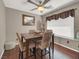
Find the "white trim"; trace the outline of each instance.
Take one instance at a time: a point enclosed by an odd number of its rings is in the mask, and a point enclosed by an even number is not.
[[[1,54],[0,55],[0,59],[2,58],[4,51],[4,49],[3,49]]]
[[[56,42],[53,42],[56,44],[66,48],[74,51],[78,53],[79,53],[79,51],[77,50],[64,45]]]

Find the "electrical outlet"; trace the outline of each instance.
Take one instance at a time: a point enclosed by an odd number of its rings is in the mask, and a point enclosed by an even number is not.
[[[69,44],[69,41],[67,41],[67,44]]]
[[[79,45],[78,43],[78,47],[79,49]]]

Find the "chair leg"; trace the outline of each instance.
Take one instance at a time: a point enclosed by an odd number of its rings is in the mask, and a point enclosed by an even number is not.
[[[33,48],[33,53],[35,57],[35,59],[36,59],[36,47]]]
[[[51,59],[50,48],[49,46],[49,59]]]
[[[19,53],[19,59],[21,59],[20,56],[20,50]]]
[[[19,59],[23,59],[23,52],[19,51]]]
[[[43,51],[42,49],[41,52],[41,59],[43,59],[43,53],[42,55]]]
[[[23,52],[21,52],[21,59],[23,59]]]
[[[35,59],[36,59],[36,47],[35,49]]]
[[[31,52],[32,52],[30,47],[30,54],[31,56]]]
[[[46,47],[45,49],[45,56],[46,54]]]

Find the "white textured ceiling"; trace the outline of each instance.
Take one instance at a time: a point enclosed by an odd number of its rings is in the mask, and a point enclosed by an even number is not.
[[[28,2],[26,1],[28,0],[3,0],[6,7],[12,8],[15,9],[22,11],[24,11],[35,14],[40,15],[42,15],[51,11],[55,10],[55,9],[65,5],[65,6],[71,3],[77,2],[79,0],[51,0],[45,5],[47,6],[51,5],[53,7],[50,9],[45,9],[43,12],[43,13],[38,12],[37,10],[31,11],[30,10],[36,7],[36,6]],[[31,0],[33,1],[37,3],[37,0]],[[40,0],[42,1],[43,1],[45,0]],[[39,0],[38,0],[38,1],[39,1]]]

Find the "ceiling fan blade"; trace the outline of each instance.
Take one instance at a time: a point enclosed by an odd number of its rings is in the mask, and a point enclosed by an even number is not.
[[[43,4],[41,5],[44,5],[51,0],[44,0]]]
[[[42,1],[39,1],[39,4],[42,4]]]
[[[27,0],[27,2],[31,3],[37,6],[39,5],[35,3],[30,0]]]
[[[38,8],[34,8],[29,11],[37,10],[36,9]]]
[[[48,9],[52,8],[51,4],[50,6],[45,6],[44,8]]]

